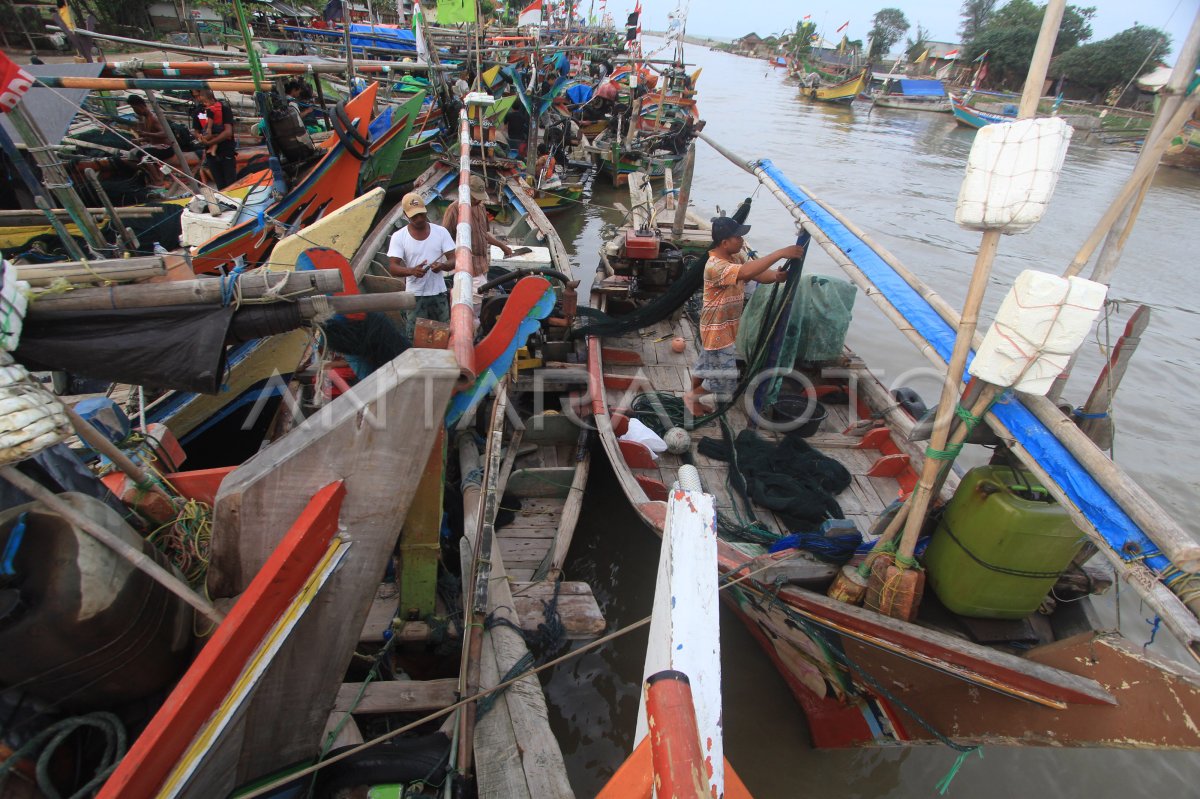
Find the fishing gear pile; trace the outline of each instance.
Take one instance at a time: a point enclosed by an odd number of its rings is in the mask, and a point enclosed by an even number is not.
[[[742,430],[733,442],[705,437],[698,443],[698,452],[709,457],[730,463],[731,478],[737,473],[734,485],[747,505],[751,502],[776,513],[790,530],[813,530],[828,518],[843,519],[844,514],[835,496],[851,484],[851,475],[842,464],[813,448],[794,430],[776,443],[766,441],[751,430]]]

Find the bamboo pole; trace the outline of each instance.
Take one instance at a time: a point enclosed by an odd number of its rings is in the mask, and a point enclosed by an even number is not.
[[[86,207],[79,197],[64,168],[55,156],[46,151],[45,137],[22,103],[18,103],[8,114],[9,119],[28,147],[43,173],[44,181],[70,215],[72,220],[78,227],[91,248],[98,252],[107,248],[106,241],[92,217],[86,211]]]
[[[45,213],[38,211],[20,209],[10,210],[0,210],[0,224],[17,226],[39,224],[46,221]],[[151,217],[161,212],[160,208],[144,206],[119,206],[115,208],[123,218],[142,219]],[[103,218],[109,213],[105,207],[86,207],[86,212],[92,216]],[[70,219],[69,213],[63,208],[49,208],[50,213],[59,219]]]
[[[80,260],[38,264],[15,264],[18,279],[28,282],[33,286],[46,286],[61,278],[73,283],[116,282],[133,282],[167,274],[163,257],[156,255],[125,259]]]
[[[121,239],[125,241],[129,253],[136,252],[139,247],[139,241],[130,228],[126,227],[121,217],[105,191],[94,169],[88,168],[83,171],[86,178],[107,212],[108,217],[116,228]]]
[[[151,76],[159,78],[186,76],[200,77],[225,73],[241,72],[250,73],[251,65],[246,61],[219,62],[215,61],[176,61],[150,62],[129,61],[110,63],[105,71],[107,77],[121,77],[122,73],[132,71],[142,71],[148,73],[163,73]],[[346,74],[345,62],[310,63],[302,62],[269,62],[262,66],[272,74]],[[427,72],[432,68],[427,64],[412,62],[358,61],[354,64],[357,73],[376,74],[391,72]],[[262,38],[257,41],[270,41]]]
[[[83,262],[85,258],[85,254],[71,235],[61,220],[52,212],[46,199],[39,194],[34,196],[34,203],[41,210],[56,233],[68,254]]]
[[[1150,146],[1151,142],[1157,141],[1167,124],[1167,120],[1185,100],[1188,86],[1195,74],[1195,66],[1200,58],[1200,10],[1193,20],[1187,37],[1177,53],[1176,62],[1169,80],[1161,91],[1166,94],[1158,114],[1147,135],[1138,159],[1139,166],[1144,159],[1158,165],[1162,153],[1156,154]],[[1090,279],[1108,285],[1120,259],[1128,233],[1136,219],[1140,202],[1128,203],[1114,222],[1098,258]],[[1139,197],[1143,196],[1151,181],[1148,177],[1142,184]]]
[[[103,78],[45,76],[36,78],[36,85],[48,88],[102,90],[126,90],[137,89],[178,90],[209,89],[213,91],[248,93],[252,93],[256,90],[253,81],[228,79],[178,78]]]
[[[1044,396],[1021,395],[1022,403],[1089,473],[1109,496],[1180,570],[1190,573],[1200,572],[1200,545],[1127,474],[1107,457]],[[944,359],[872,281],[797,205],[761,168],[734,153],[704,134],[699,135],[703,140],[732,162],[758,178],[812,237],[924,357],[937,367],[944,367]],[[817,205],[837,218],[874,250],[920,296],[926,300],[946,324],[957,327],[958,315],[945,301],[888,253],[803,187],[799,187]],[[1014,436],[994,414],[988,414],[987,423],[1064,505],[1071,502],[1065,493],[1044,472],[1033,457],[1014,440]],[[1116,566],[1128,571],[1128,564],[1077,508],[1074,519],[1097,543],[1101,552]]]
[[[450,317],[451,331],[450,346],[458,362],[460,370],[459,387],[463,388],[473,382],[477,373],[474,361],[473,261],[472,253],[471,204],[469,181],[470,177],[470,126],[465,106],[459,113],[459,133],[460,151],[455,264],[452,287]]]
[[[135,567],[149,576],[169,591],[182,599],[215,624],[219,624],[225,617],[211,603],[193,590],[140,549],[133,546],[105,528],[89,519],[50,491],[11,466],[0,467],[0,476],[35,500],[40,502],[78,528],[107,546]]]
[[[63,294],[48,295],[35,299],[29,306],[28,314],[32,319],[45,312],[146,308],[189,305],[220,304],[230,289],[230,284],[226,279],[212,277],[98,288],[79,288]],[[300,272],[248,273],[236,277],[238,296],[243,299],[260,299],[266,297],[293,299],[314,294],[327,294],[343,291],[343,278],[336,268]]]
[[[672,234],[675,239],[682,237],[686,219],[694,173],[696,144],[692,141],[688,146],[688,150],[685,158],[683,172],[672,227]],[[669,168],[666,174],[670,174]]]
[[[22,154],[20,153],[6,130],[0,127],[0,147],[8,157],[41,212],[37,219],[31,221],[30,224],[36,224],[44,216],[58,236],[68,255],[81,260],[86,256],[81,249],[52,210],[46,197],[44,188],[37,180]]]

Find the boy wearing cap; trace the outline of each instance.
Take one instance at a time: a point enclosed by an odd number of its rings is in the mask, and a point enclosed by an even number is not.
[[[394,276],[406,277],[406,290],[416,296],[416,307],[407,314],[406,333],[411,341],[415,330],[416,319],[423,318],[445,323],[450,321],[446,282],[441,273],[453,270],[455,244],[448,231],[443,227],[429,222],[426,207],[419,194],[409,193],[402,198],[401,207],[410,224],[392,234],[388,250],[389,270]]]
[[[752,280],[761,283],[780,282],[786,278],[786,273],[778,270],[768,271],[777,261],[802,257],[805,247],[798,245],[784,247],[762,258],[744,261],[741,255],[744,244],[743,237],[751,228],[729,217],[717,217],[712,222],[713,248],[709,251],[703,278],[703,305],[700,316],[701,350],[692,371],[692,388],[682,396],[685,406],[693,416],[702,416],[707,411],[700,403],[700,398],[709,394],[729,397],[736,391],[737,375],[735,340],[744,305],[744,284]]]

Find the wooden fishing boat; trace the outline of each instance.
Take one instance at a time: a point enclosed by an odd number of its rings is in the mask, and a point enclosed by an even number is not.
[[[1179,135],[1172,140],[1162,160],[1163,165],[1195,170],[1200,169],[1200,121],[1194,119],[1189,121]]]
[[[400,106],[388,106],[371,124],[369,132],[372,138],[369,157],[363,164],[359,176],[359,191],[364,192],[377,187],[387,190],[402,187],[407,181],[403,180],[411,173],[411,166],[404,161],[412,157],[410,136],[426,95],[422,92],[413,96]]]
[[[666,511],[644,671],[645,689],[641,696],[634,750],[598,795],[598,799],[645,796],[653,785],[665,795],[680,795],[691,788],[699,774],[715,797],[749,797],[749,793],[723,754],[720,642],[720,628],[712,621],[718,617],[718,584],[716,570],[716,516],[713,498],[698,489],[700,479],[693,466],[682,467],[679,484],[672,489]]]
[[[216,394],[170,391],[146,405],[148,420],[166,425],[185,446],[218,425],[239,429],[249,412],[266,399],[279,397],[297,366],[302,360],[311,342],[310,335],[304,329],[265,337],[236,345],[228,356],[228,375],[223,384],[228,388]],[[285,238],[276,245],[278,260],[268,265],[268,271],[291,271],[296,269],[300,253],[311,247],[326,247],[350,258],[356,253],[369,233],[383,200],[383,191],[377,189],[365,194],[294,234]],[[364,272],[355,273],[355,280],[361,280]]]
[[[963,126],[977,129],[989,124],[1001,122],[1012,121],[1012,117],[981,110],[967,104],[966,98],[950,96],[951,110],[957,123]]]
[[[344,112],[345,119],[335,122],[338,142],[289,193],[266,209],[262,220],[247,220],[214,237],[199,247],[193,257],[193,268],[197,274],[214,272],[221,268],[232,269],[238,260],[247,267],[261,264],[267,260],[275,243],[289,231],[309,225],[346,204],[355,197],[359,173],[370,148],[367,136],[371,110],[378,84],[373,84],[349,102]]]
[[[765,545],[797,530],[768,508],[741,496],[729,464],[696,445],[707,435],[733,438],[748,430],[772,445],[787,437],[770,430],[770,416],[738,402],[722,416],[728,432],[712,427],[691,431],[688,446],[706,489],[714,495],[719,516],[718,556],[721,573],[731,577],[757,570],[724,596],[779,668],[809,719],[815,744],[825,747],[952,740],[959,749],[984,742],[1023,745],[1198,748],[1200,737],[1184,720],[1200,710],[1200,674],[1145,651],[1095,623],[1087,593],[1098,585],[1085,578],[1083,592],[1056,587],[1057,596],[1073,599],[1019,624],[981,624],[955,614],[927,595],[916,622],[903,621],[824,596],[837,570],[809,553],[788,548],[772,554]],[[688,389],[698,330],[685,314],[666,317],[636,332],[590,339],[588,364],[594,417],[601,443],[630,502],[649,527],[661,532],[667,499],[683,457],[669,451],[656,454],[625,434],[631,421],[657,418],[654,402],[670,402]],[[795,365],[828,415],[805,442],[845,470],[848,486],[835,497],[841,512],[862,533],[878,530],[894,509],[894,501],[913,491],[925,452],[908,440],[915,420],[848,349],[830,369]],[[680,215],[673,231],[670,222],[638,218],[605,247],[593,289],[594,304],[612,313],[635,311],[659,290],[679,264],[679,253],[702,253],[711,243],[704,222]],[[834,213],[802,193],[765,160],[745,165],[775,192],[793,200],[792,211],[862,286],[887,286],[878,302],[901,304],[900,318],[915,326],[917,294],[879,256]],[[1049,434],[1007,419],[1004,435],[1017,435],[1021,462],[1037,471],[1041,484],[1069,494],[1080,481],[1079,465],[1030,460]],[[673,246],[655,260],[628,259],[627,243],[656,228]],[[1188,642],[1195,618],[1165,587],[1149,593],[1177,609],[1172,622]],[[1100,516],[1090,516],[1093,501],[1075,495],[1067,501],[1082,513],[1071,517],[1102,542]],[[890,297],[899,283],[915,300],[911,308]],[[952,475],[941,497],[949,503],[958,483]],[[627,276],[635,269],[643,297],[634,294]],[[674,337],[686,342],[683,354],[669,345]],[[945,330],[922,332],[928,339],[947,335],[948,323]],[[996,414],[1013,413],[1021,404],[1013,401]],[[670,415],[663,427],[682,421]],[[1107,555],[1120,562],[1119,548]]]
[[[824,102],[832,102],[851,103],[866,91],[869,80],[868,70],[864,70],[854,77],[830,86],[817,86],[810,88],[802,88],[801,94],[813,100]]]
[[[915,80],[900,78],[887,81],[882,92],[872,96],[874,106],[884,108],[950,113],[950,101],[941,80]]]

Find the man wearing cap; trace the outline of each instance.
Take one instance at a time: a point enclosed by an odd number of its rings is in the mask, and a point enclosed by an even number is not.
[[[418,193],[409,193],[402,198],[401,207],[410,224],[392,234],[388,250],[389,270],[393,275],[406,277],[406,290],[416,296],[416,307],[407,314],[406,333],[411,341],[415,330],[416,319],[423,318],[445,323],[451,319],[445,280],[441,273],[453,270],[455,244],[448,231],[443,227],[429,222],[426,207]]]
[[[764,257],[743,261],[744,236],[751,228],[729,217],[718,217],[712,220],[712,248],[709,252],[703,278],[703,305],[700,316],[701,350],[692,371],[692,387],[683,397],[685,407],[694,416],[703,416],[708,410],[700,404],[700,398],[709,394],[731,398],[737,384],[736,348],[735,342],[744,304],[744,284],[750,281],[765,283],[780,282],[786,278],[786,273],[778,270],[768,271],[777,261],[803,257],[804,247],[799,245],[784,247]]]
[[[473,274],[476,279],[476,287],[484,282],[490,266],[490,256],[489,245],[495,245],[501,249],[505,258],[512,257],[513,251],[509,245],[492,234],[490,230],[490,223],[484,204],[487,199],[486,185],[483,176],[472,174],[469,180],[471,203],[471,215]]]

